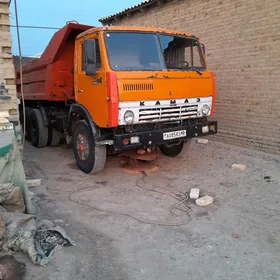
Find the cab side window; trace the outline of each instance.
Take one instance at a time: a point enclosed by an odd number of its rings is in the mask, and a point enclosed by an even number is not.
[[[95,39],[96,49],[96,65],[97,69],[103,68],[102,67],[101,58],[99,44],[98,39]],[[85,71],[85,51],[83,43],[82,44],[81,46],[82,50],[82,71]]]

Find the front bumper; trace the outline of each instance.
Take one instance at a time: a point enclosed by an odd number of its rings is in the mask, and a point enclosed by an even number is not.
[[[127,150],[140,147],[156,146],[180,140],[185,141],[189,138],[201,137],[203,136],[212,135],[217,133],[217,121],[208,121],[202,124],[190,125],[178,126],[170,128],[165,128],[148,131],[135,132],[122,134],[116,134],[114,137],[114,148],[118,151]],[[186,136],[170,140],[163,140],[163,134],[165,133],[179,131],[183,131],[186,130]],[[124,143],[132,137],[135,137],[138,136],[140,140],[140,142],[136,144],[129,143],[125,145]],[[208,127],[208,129],[205,128]],[[126,139],[126,141],[123,140]]]

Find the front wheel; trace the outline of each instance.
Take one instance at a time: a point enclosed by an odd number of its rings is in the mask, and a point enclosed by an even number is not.
[[[85,120],[81,120],[76,123],[74,130],[72,141],[74,155],[78,166],[84,173],[90,174],[97,173],[104,169],[106,161],[106,146],[95,146],[95,137],[100,135],[100,132],[98,128],[96,128],[96,133],[94,136],[89,126]]]
[[[184,142],[182,140],[181,142],[172,144],[163,144],[159,146],[160,149],[162,153],[166,156],[171,157],[175,157],[179,155],[182,151],[184,146]]]

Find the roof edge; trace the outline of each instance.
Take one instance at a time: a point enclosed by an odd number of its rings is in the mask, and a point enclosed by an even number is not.
[[[132,12],[138,11],[144,8],[149,7],[154,4],[159,3],[164,1],[161,0],[145,0],[138,4],[125,9],[121,11],[102,18],[98,21],[102,23],[102,24],[113,21],[113,19],[118,18],[124,15],[126,15]],[[166,2],[165,0],[164,2]]]

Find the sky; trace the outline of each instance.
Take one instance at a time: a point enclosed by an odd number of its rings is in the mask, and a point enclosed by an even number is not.
[[[55,27],[59,28],[64,26],[67,21],[75,20],[82,24],[93,25],[100,25],[97,19],[113,14],[131,6],[138,4],[142,0],[61,0],[17,0],[19,25],[40,26]],[[32,56],[37,54],[43,52],[48,43],[56,30],[30,29],[20,28],[20,34],[21,48],[23,56]],[[12,39],[12,51],[14,55],[18,55],[18,45],[17,41],[16,28],[11,27]],[[14,0],[12,0],[10,8],[10,17],[11,25],[15,25],[15,19]]]

